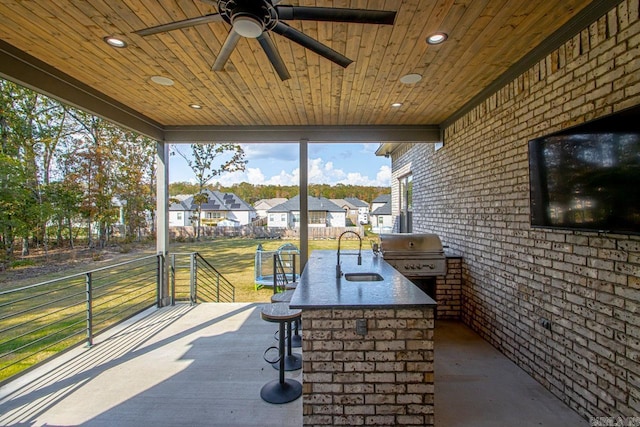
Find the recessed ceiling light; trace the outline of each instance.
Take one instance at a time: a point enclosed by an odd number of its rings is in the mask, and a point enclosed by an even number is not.
[[[199,110],[202,109],[202,105],[194,103],[190,104],[189,103],[189,107],[191,107],[193,109]]]
[[[423,78],[420,74],[408,74],[400,78],[400,82],[404,84],[414,84],[418,82]]]
[[[118,48],[123,48],[127,47],[127,45],[126,41],[120,38],[113,36],[107,36],[102,39],[106,42],[106,43],[113,47]]]
[[[431,45],[434,45],[442,43],[447,40],[448,36],[447,34],[442,32],[438,32],[433,34],[428,37],[427,38],[427,43]]]
[[[392,103],[391,106],[395,108],[401,107],[404,104],[397,102],[396,103]]]
[[[174,85],[174,81],[172,79],[165,77],[157,75],[151,77],[150,80],[154,83],[165,86],[170,86]]]

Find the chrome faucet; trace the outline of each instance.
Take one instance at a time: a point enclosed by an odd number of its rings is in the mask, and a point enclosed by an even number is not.
[[[357,264],[360,265],[362,264],[362,258],[361,254],[362,246],[362,239],[360,235],[354,231],[350,230],[347,230],[340,235],[338,241],[337,259],[336,272],[336,278],[340,278],[343,274],[341,270],[340,254],[340,250],[341,240],[344,235],[350,233],[354,234],[359,240],[359,251],[357,255],[358,257]]]

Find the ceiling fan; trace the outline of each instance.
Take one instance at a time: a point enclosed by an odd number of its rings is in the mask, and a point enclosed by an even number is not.
[[[291,77],[269,34],[271,32],[278,34],[345,68],[353,61],[335,50],[292,27],[282,21],[301,20],[390,25],[395,21],[396,12],[392,11],[323,7],[315,7],[279,5],[280,0],[199,0],[217,7],[218,12],[199,17],[186,19],[139,30],[133,33],[146,36],[197,25],[223,21],[231,25],[231,29],[212,67],[215,72],[222,70],[241,37],[257,39],[281,80],[286,80]]]

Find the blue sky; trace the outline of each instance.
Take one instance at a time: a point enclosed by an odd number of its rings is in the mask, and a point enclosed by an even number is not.
[[[378,147],[378,143],[334,143],[330,144],[310,143],[308,147],[309,155],[309,183],[334,185],[339,183],[357,185],[389,186],[391,174],[391,159],[376,156],[375,151]],[[254,144],[242,144],[248,161],[245,172],[227,173],[218,180],[221,184],[227,186],[235,183],[248,182],[255,184],[293,185],[299,184],[298,144],[288,144],[256,143]],[[193,181],[193,174],[183,158],[177,154],[170,157],[169,170],[170,182]],[[188,145],[181,145],[177,147],[184,153],[188,153],[190,149]]]

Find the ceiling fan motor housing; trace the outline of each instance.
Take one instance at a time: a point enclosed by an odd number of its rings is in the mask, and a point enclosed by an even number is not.
[[[277,13],[270,0],[218,0],[218,11],[224,20],[237,30],[240,28],[239,34],[248,37],[258,37],[262,32],[270,29],[277,24]],[[246,34],[242,29],[247,28]],[[260,28],[260,33],[258,33],[258,25]]]

